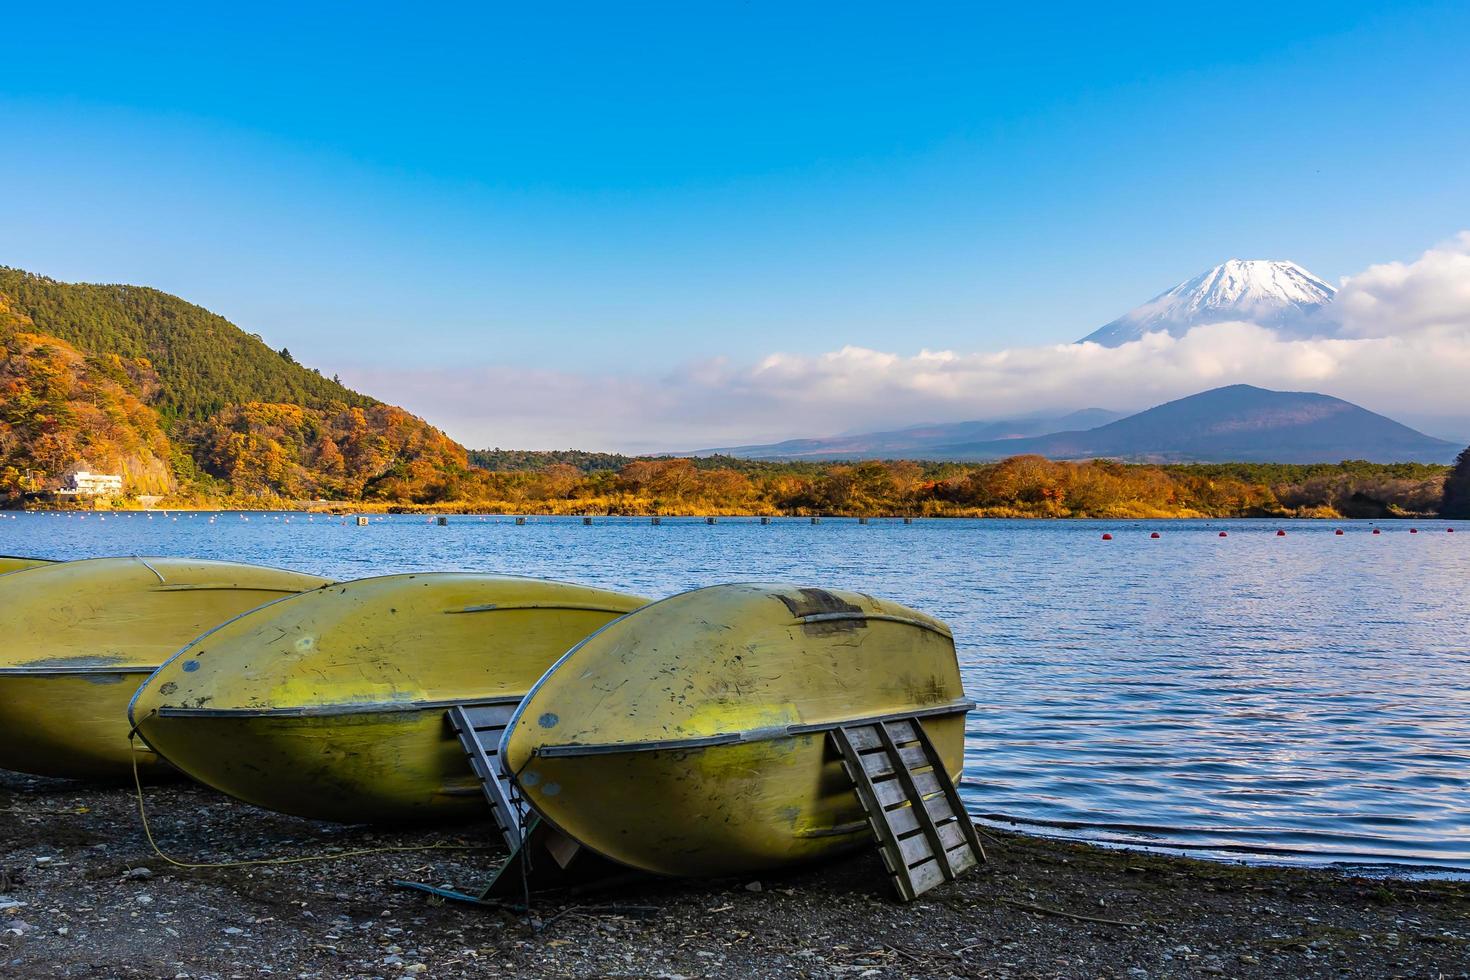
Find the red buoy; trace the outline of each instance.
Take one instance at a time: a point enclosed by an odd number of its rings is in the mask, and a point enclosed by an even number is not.
[[[1278,529],[1275,535],[1279,537],[1282,536],[1286,536],[1286,532],[1284,530]]]
[[[1155,531],[1150,534],[1150,539],[1157,539],[1161,537],[1160,533]]]
[[[1218,536],[1222,538],[1224,538],[1228,536],[1226,531],[1220,531]]]
[[[1102,536],[1102,540],[1112,540],[1113,536],[1109,533],[1104,533]]]
[[[1340,536],[1344,534],[1344,531],[1341,529],[1336,529],[1335,531],[1335,535]]]
[[[1372,529],[1372,534],[1376,535],[1381,534],[1381,530],[1377,528]]]
[[[1447,533],[1454,533],[1454,529],[1453,527],[1449,527],[1448,529],[1447,527]]]
[[[1415,528],[1411,528],[1409,532],[1409,533],[1413,534],[1417,534],[1419,529]]]

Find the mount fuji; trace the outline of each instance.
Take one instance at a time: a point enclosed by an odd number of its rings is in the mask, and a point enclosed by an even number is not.
[[[1179,338],[1195,326],[1230,321],[1247,321],[1274,329],[1285,338],[1300,339],[1332,333],[1332,325],[1322,313],[1335,297],[1336,288],[1290,261],[1232,259],[1165,292],[1086,336],[1078,343],[1093,342],[1111,348],[1139,339],[1149,332],[1163,331]]]

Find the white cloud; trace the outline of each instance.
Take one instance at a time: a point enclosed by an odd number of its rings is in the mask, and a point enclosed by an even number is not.
[[[1394,262],[1376,265],[1345,280],[1332,306],[1344,335],[1360,337],[1388,336],[1430,329],[1463,330],[1470,327],[1470,230],[1445,244],[1430,250],[1413,263]]]
[[[349,372],[349,382],[422,414],[468,445],[526,448],[685,449],[886,428],[923,422],[1011,417],[1033,412],[1096,407],[1135,410],[1215,386],[1241,382],[1277,389],[1322,391],[1391,415],[1470,417],[1470,232],[1412,262],[1376,265],[1345,281],[1335,305],[1342,337],[1292,341],[1251,323],[1226,323],[1197,328],[1177,339],[1160,332],[1112,349],[1092,344],[1060,344],[968,354],[925,350],[910,356],[850,346],[818,355],[774,353],[748,364],[721,359],[682,366],[660,378],[491,368],[406,372],[376,368]]]

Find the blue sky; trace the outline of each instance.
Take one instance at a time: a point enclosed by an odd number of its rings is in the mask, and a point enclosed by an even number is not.
[[[621,396],[710,362],[756,365],[775,351],[815,357],[851,345],[907,356],[923,350],[988,351],[1070,341],[1161,290],[1228,257],[1292,258],[1331,281],[1377,262],[1414,257],[1470,225],[1470,3],[1412,4],[1056,5],[582,4],[445,7],[360,4],[272,10],[78,4],[61,13],[36,4],[5,13],[6,54],[0,65],[1,180],[6,190],[0,262],[64,279],[152,284],[210,307],[314,365],[423,412],[467,441],[526,446],[556,438],[629,448],[642,443],[568,420],[539,428],[534,416],[433,402],[433,373],[485,369],[502,386],[522,372]],[[783,434],[762,419],[750,437]]]

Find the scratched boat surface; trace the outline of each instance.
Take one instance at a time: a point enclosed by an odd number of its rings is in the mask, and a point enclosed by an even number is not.
[[[603,855],[636,868],[667,875],[716,875],[763,869],[824,856],[871,841],[860,805],[826,733],[840,724],[894,715],[919,715],[952,778],[962,771],[965,700],[951,632],[942,622],[898,604],[855,593],[770,584],[712,586],[662,600],[611,624],[570,651],[533,689],[518,710],[502,741],[502,755],[533,808],[562,832]]]
[[[322,577],[240,563],[189,559],[128,557],[95,559],[42,565],[4,576],[0,588],[0,768],[56,777],[130,779],[134,755],[143,769],[161,769],[153,752],[129,747],[127,706],[139,683],[183,645],[215,625],[262,604],[325,584]]]
[[[453,819],[489,813],[467,760],[444,717],[449,704],[517,702],[553,662],[587,635],[649,601],[641,597],[567,583],[466,573],[422,573],[380,577],[333,585],[252,612],[218,628],[183,650],[140,688],[131,710],[143,738],[174,765],[199,780],[246,801],[278,811],[345,822]]]
[[[0,555],[0,575],[53,563],[51,560],[19,556]]]

